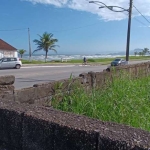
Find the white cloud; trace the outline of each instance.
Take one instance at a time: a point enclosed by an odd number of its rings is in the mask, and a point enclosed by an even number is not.
[[[25,0],[23,1],[28,1],[33,3],[34,4],[38,3],[45,4],[54,5],[60,7],[61,7],[67,3],[69,1],[67,0]]]
[[[94,14],[96,14],[102,18],[102,19],[107,20],[121,20],[127,18],[127,12],[121,13],[119,13],[113,12],[105,8],[101,9],[99,9],[99,5],[94,4],[90,3],[89,4],[89,0],[24,0],[27,1],[34,3],[34,4],[39,3],[43,4],[54,5],[58,7],[67,7],[76,10],[90,12]],[[133,0],[133,3],[143,15],[150,16],[150,0]],[[113,5],[122,7],[126,9],[128,9],[129,5],[129,0],[99,0],[101,1],[107,5]],[[134,16],[138,16],[139,14],[133,7],[133,14]]]

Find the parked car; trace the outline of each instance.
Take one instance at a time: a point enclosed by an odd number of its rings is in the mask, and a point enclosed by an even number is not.
[[[9,68],[13,68],[20,69],[20,68],[22,65],[22,63],[20,59],[15,57],[3,57],[5,58],[1,58],[0,61],[0,69]]]
[[[126,63],[126,61],[120,58],[116,58],[115,60],[111,62],[111,66],[116,66],[125,65]]]

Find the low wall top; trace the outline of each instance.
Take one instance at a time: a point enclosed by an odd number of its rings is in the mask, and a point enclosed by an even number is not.
[[[7,75],[9,76],[0,76],[0,85],[10,85],[14,84],[15,80],[15,76],[11,75]]]
[[[1,111],[0,120],[0,129],[4,129],[0,131],[0,141],[2,141],[9,145],[16,147],[16,150],[20,150],[20,147],[23,147],[23,150],[32,150],[34,149],[39,150],[43,149],[44,150],[50,149],[63,150],[102,150],[100,149],[107,150],[148,150],[150,147],[150,133],[146,131],[123,125],[110,122],[104,122],[96,119],[88,118],[88,117],[60,111],[52,108],[47,108],[33,105],[19,104],[9,100],[0,100],[0,113]]]

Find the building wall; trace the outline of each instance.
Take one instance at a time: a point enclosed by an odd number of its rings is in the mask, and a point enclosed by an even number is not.
[[[18,51],[14,52],[14,57],[18,57],[18,52],[16,52]]]
[[[12,51],[4,50],[0,50],[0,58],[5,57],[17,57],[18,56],[17,51]]]
[[[0,52],[0,58],[3,58],[3,54],[4,53]]]

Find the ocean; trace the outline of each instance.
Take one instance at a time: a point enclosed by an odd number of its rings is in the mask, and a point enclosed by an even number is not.
[[[47,60],[47,61],[60,60],[71,60],[75,59],[73,60],[77,59],[75,60],[79,59],[83,59],[85,57],[88,59],[92,59],[107,58],[114,58],[119,57],[123,57],[126,55],[108,55],[110,54],[106,55],[108,54],[104,55],[106,54],[102,55],[98,54],[92,55],[61,55],[55,54],[57,55],[52,54],[54,55],[48,55]],[[32,60],[38,60],[42,61],[43,60],[44,62],[45,58],[45,55],[39,54],[35,54],[31,56]],[[26,55],[23,55],[22,59],[28,60],[29,59],[29,55],[28,54],[24,54]]]

